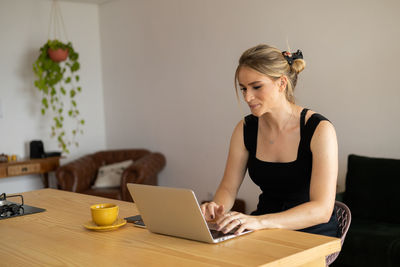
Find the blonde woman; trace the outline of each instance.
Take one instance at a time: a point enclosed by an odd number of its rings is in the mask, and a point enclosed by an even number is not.
[[[235,75],[236,94],[239,86],[244,99],[252,113],[238,123],[232,134],[227,162],[223,178],[212,201],[202,205],[201,209],[207,220],[215,220],[221,231],[226,232],[236,229],[237,234],[246,229],[255,230],[269,228],[284,228],[337,237],[338,222],[333,211],[335,198],[338,167],[338,151],[336,134],[333,125],[322,115],[295,104],[293,92],[297,82],[297,76],[306,67],[300,49],[296,53],[284,52],[268,45],[258,45],[245,51],[240,58]],[[247,170],[253,182],[259,186],[262,192],[256,210],[249,215],[236,212],[228,212],[232,207]]]

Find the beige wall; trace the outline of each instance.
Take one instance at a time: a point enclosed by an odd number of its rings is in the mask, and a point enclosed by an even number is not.
[[[343,190],[347,158],[349,152],[372,156],[400,158],[400,127],[398,121],[400,110],[400,89],[398,83],[398,65],[397,55],[400,45],[400,1],[272,1],[250,0],[246,1],[218,0],[170,0],[124,1],[109,2],[100,7],[100,20],[106,117],[106,138],[109,147],[143,147],[164,152],[167,157],[167,167],[160,176],[160,184],[193,188],[202,200],[215,191],[223,172],[231,133],[234,126],[242,117],[236,103],[233,88],[233,74],[239,55],[244,49],[259,43],[269,43],[285,50],[287,37],[292,49],[302,48],[308,65],[301,75],[296,93],[298,104],[314,109],[326,116],[336,125],[340,154],[339,190]],[[258,188],[246,181],[239,195],[246,200],[250,210],[254,208],[257,201]]]
[[[233,74],[239,54],[248,47],[265,42],[284,49],[288,38],[292,49],[302,48],[308,65],[300,78],[296,94],[298,103],[311,108],[327,116],[336,126],[339,141],[340,159],[339,186],[343,191],[347,157],[350,152],[372,156],[400,158],[400,152],[398,115],[400,111],[400,89],[397,82],[398,70],[397,52],[400,42],[400,17],[396,14],[400,6],[399,1],[304,1],[300,2],[219,0],[114,0],[101,5],[60,2],[70,39],[74,41],[81,55],[82,65],[82,108],[87,124],[80,148],[73,151],[69,159],[106,147],[106,141],[109,148],[143,147],[164,152],[168,161],[166,169],[160,175],[160,184],[193,188],[202,200],[214,192],[223,173],[231,132],[241,116],[233,91]],[[1,66],[0,100],[3,116],[0,120],[0,153],[15,153],[22,157],[27,156],[27,143],[33,139],[42,138],[48,150],[57,150],[56,143],[46,136],[47,122],[42,118],[32,100],[40,97],[33,86],[33,75],[31,65],[35,58],[35,51],[47,37],[50,4],[49,0],[4,0],[0,2]],[[41,188],[40,177],[19,177],[0,180],[0,192],[10,193]],[[254,208],[257,201],[258,189],[247,180],[238,195],[246,200],[250,210]],[[104,81],[105,115],[104,119],[102,83]]]
[[[35,79],[32,68],[33,63],[39,55],[39,49],[47,40],[51,6],[51,0],[0,0],[0,101],[0,110],[3,115],[0,119],[0,153],[15,154],[22,158],[29,157],[29,141],[39,139],[43,140],[46,151],[54,151],[59,150],[55,139],[50,138],[50,130],[51,118],[42,116],[40,112],[41,95],[33,85]],[[59,2],[69,39],[73,42],[74,47],[80,55],[81,69],[79,73],[81,77],[80,82],[82,93],[78,95],[77,102],[81,113],[86,122],[84,128],[84,135],[79,138],[80,148],[71,147],[71,154],[62,159],[62,163],[96,150],[105,148],[104,114],[99,35],[99,25],[98,6],[93,4]],[[42,188],[43,184],[39,175],[29,175],[0,179],[0,193],[9,193],[22,192]]]

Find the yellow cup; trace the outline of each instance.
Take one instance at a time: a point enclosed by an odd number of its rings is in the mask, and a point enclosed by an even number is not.
[[[118,216],[119,211],[119,207],[117,205],[109,203],[104,203],[106,204],[97,204],[90,206],[91,210],[92,218],[95,223],[100,226],[105,226],[112,225],[116,220]]]

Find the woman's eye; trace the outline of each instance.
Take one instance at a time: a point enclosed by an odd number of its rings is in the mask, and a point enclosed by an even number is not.
[[[248,89],[244,88],[240,88],[241,91],[246,91]]]
[[[262,87],[263,86],[257,86],[253,87],[255,89],[256,90]]]

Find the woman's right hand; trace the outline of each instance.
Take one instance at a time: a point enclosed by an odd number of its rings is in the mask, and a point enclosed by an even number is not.
[[[211,221],[224,215],[225,211],[224,209],[224,205],[219,205],[216,203],[212,201],[211,202],[207,202],[201,205],[200,207],[202,212],[204,216],[207,221]]]

